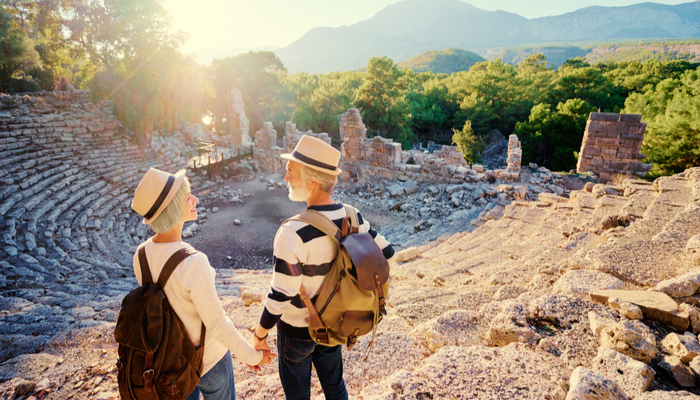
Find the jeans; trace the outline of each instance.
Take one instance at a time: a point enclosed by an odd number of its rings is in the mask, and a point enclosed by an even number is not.
[[[314,365],[326,399],[331,400],[348,400],[348,395],[343,378],[343,372],[341,346],[330,347],[318,345],[313,340],[304,340],[286,336],[278,331],[277,338],[278,361],[280,378],[285,394],[285,400],[310,400],[310,394],[312,363]]]
[[[206,400],[236,400],[236,395],[234,381],[234,377],[231,354],[229,350],[223,357],[223,358],[201,377],[199,383],[195,389],[185,400],[200,400],[200,391]]]

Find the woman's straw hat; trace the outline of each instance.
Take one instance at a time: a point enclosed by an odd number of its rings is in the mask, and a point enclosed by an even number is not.
[[[143,224],[151,224],[161,213],[169,203],[177,192],[181,185],[186,175],[186,170],[183,169],[174,174],[168,173],[151,167],[144,175],[136,189],[131,208],[140,215],[144,217]]]
[[[341,155],[340,152],[322,140],[307,135],[303,135],[297,144],[292,153],[286,153],[281,155],[282,158],[298,162],[316,170],[332,175],[337,175],[343,172],[338,167]]]

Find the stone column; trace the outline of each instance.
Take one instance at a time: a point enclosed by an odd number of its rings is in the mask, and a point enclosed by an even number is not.
[[[228,117],[230,132],[231,142],[236,145],[245,146],[250,146],[252,141],[249,132],[249,121],[245,114],[241,93],[237,88],[229,93],[229,104]]]

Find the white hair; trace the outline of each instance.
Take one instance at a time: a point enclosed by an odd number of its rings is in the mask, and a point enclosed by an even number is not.
[[[150,225],[154,232],[162,234],[169,231],[182,222],[183,218],[183,210],[187,195],[190,189],[190,185],[188,179],[185,177],[175,195],[155,220]]]
[[[333,190],[338,181],[337,176],[322,172],[313,168],[311,168],[305,165],[301,164],[300,174],[305,185],[312,182],[316,182],[319,186],[321,190],[331,195],[333,194]]]

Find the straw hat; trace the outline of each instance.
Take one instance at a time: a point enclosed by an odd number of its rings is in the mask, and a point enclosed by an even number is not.
[[[175,195],[180,187],[186,175],[186,170],[183,169],[174,174],[168,173],[151,167],[144,175],[136,189],[131,208],[140,215],[144,217],[143,224],[150,224],[159,216]]]
[[[337,175],[343,172],[338,167],[341,155],[340,152],[322,140],[307,135],[303,135],[297,144],[292,153],[286,153],[281,155],[281,157],[288,160],[292,160],[319,171],[332,175]]]

